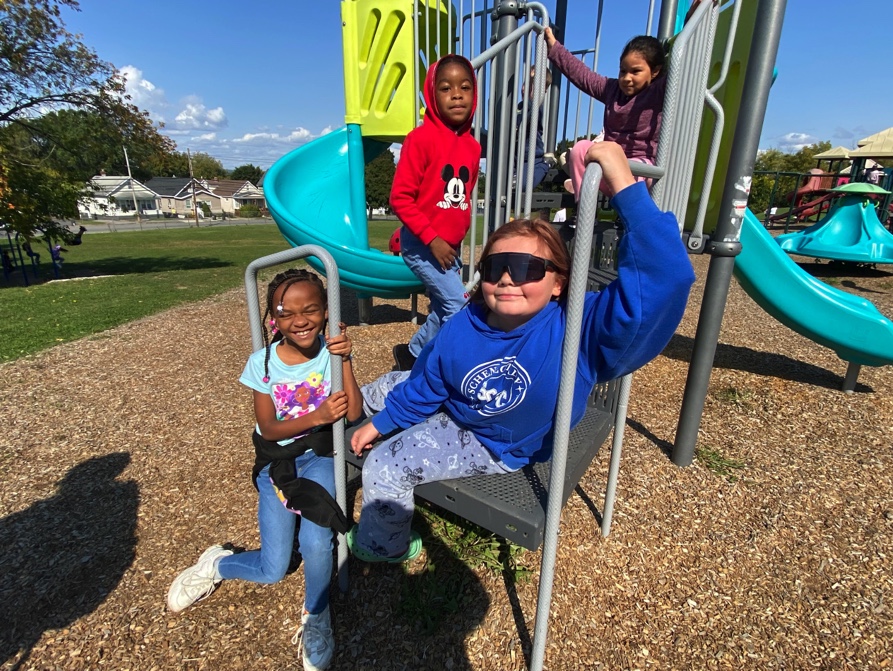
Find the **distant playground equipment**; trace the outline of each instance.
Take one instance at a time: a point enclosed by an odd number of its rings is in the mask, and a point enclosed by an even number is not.
[[[69,232],[63,236],[62,242],[45,237],[41,241],[46,244],[46,249],[41,249],[45,244],[38,244],[41,238],[29,240],[11,230],[8,226],[0,224],[0,230],[6,233],[6,244],[0,244],[0,259],[5,282],[9,282],[15,273],[21,271],[21,280],[24,286],[29,286],[32,281],[39,281],[42,252],[44,259],[48,259],[51,263],[54,278],[59,279],[61,275],[61,269],[64,259],[60,253],[69,251],[61,243],[74,246],[82,244],[83,235],[87,230],[84,226],[80,226],[77,232]]]
[[[15,272],[21,271],[23,284],[28,287],[30,283],[28,275],[30,270],[33,281],[37,280],[39,276],[40,253],[34,250],[30,242],[17,233],[13,234],[10,228],[3,224],[3,229],[6,234],[6,246],[0,246],[0,258],[2,258],[2,268],[5,281],[9,282]]]
[[[889,191],[868,183],[853,182],[833,189],[831,195],[837,199],[825,216],[813,225],[801,231],[777,236],[776,241],[784,251],[792,254],[852,263],[873,264],[884,264],[893,263],[893,235],[884,228],[878,217],[876,203],[871,197],[890,195]]]
[[[850,177],[828,172],[813,167],[808,173],[780,171],[773,172],[774,180],[765,219],[766,226],[771,227],[778,223],[783,222],[786,228],[792,223],[804,221],[821,214],[827,210],[834,195],[831,191],[834,187],[848,182]],[[797,187],[781,196],[777,193],[780,184],[787,179],[797,179]],[[776,213],[779,206],[788,206],[784,212]]]

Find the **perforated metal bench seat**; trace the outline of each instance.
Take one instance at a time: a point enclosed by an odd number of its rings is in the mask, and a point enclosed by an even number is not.
[[[529,466],[510,474],[478,476],[443,482],[431,483],[415,487],[416,496],[435,504],[523,547],[534,550],[542,543],[544,530],[550,472],[549,462]],[[567,500],[607,437],[613,425],[613,408],[594,406],[589,407],[580,423],[571,431],[563,497],[563,503]],[[347,450],[346,462],[362,469],[363,460]],[[600,391],[609,396],[618,382],[614,381]]]

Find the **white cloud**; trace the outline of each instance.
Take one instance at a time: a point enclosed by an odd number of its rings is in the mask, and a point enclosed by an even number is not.
[[[774,144],[782,151],[788,153],[796,152],[803,148],[820,141],[820,139],[807,133],[795,132],[790,132],[774,139]]]
[[[131,102],[138,107],[148,112],[153,120],[160,122],[164,122],[164,111],[169,105],[163,89],[158,88],[149,80],[145,79],[141,70],[132,65],[126,65],[118,71],[125,78],[125,91],[131,98]]]
[[[173,122],[174,130],[193,130],[220,129],[228,126],[228,120],[222,106],[211,109],[206,108],[199,96],[188,96],[183,102],[184,107],[176,116]]]
[[[234,138],[219,137],[218,133],[211,132],[198,135],[189,133],[189,147],[194,151],[201,151],[217,158],[228,168],[250,163],[266,168],[290,151],[330,132],[333,128],[327,127],[317,134],[305,128],[284,129],[274,132],[262,127],[255,132],[248,132]],[[184,139],[180,139],[181,149],[185,149]],[[188,132],[181,130],[181,135]]]
[[[233,142],[240,143],[249,143],[266,142],[293,144],[302,144],[316,137],[307,129],[300,127],[284,135],[279,133],[264,132],[256,133],[246,133],[242,137],[233,139]],[[320,135],[330,132],[325,130]]]

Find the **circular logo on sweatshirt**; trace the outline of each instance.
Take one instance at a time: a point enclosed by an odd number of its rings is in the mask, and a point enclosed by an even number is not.
[[[472,407],[482,415],[491,416],[507,412],[522,402],[530,385],[530,377],[526,370],[518,364],[515,357],[509,357],[480,364],[469,372],[462,381],[461,392],[472,401]]]

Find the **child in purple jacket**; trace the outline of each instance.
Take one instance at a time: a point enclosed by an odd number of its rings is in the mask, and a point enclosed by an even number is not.
[[[651,165],[655,163],[666,85],[664,48],[662,43],[652,36],[637,36],[626,44],[621,55],[619,78],[608,78],[591,70],[556,40],[550,28],[546,28],[545,34],[550,60],[573,84],[605,105],[604,118],[604,140],[619,143],[628,159]],[[570,189],[577,195],[583,178],[587,153],[594,142],[582,139],[575,144],[568,154],[567,164],[572,184]]]

